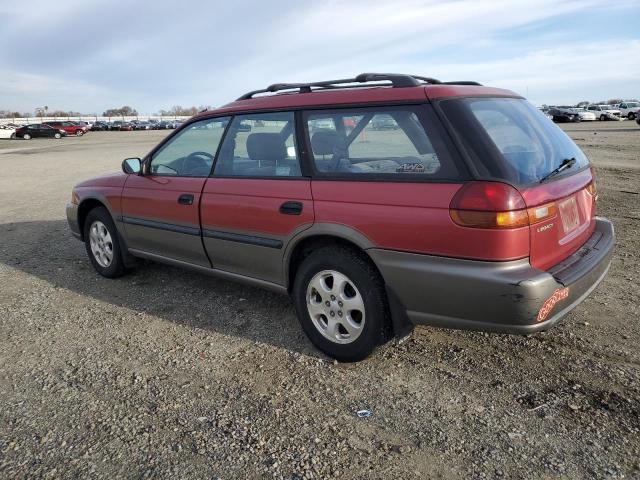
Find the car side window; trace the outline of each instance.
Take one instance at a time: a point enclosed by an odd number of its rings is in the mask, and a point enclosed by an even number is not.
[[[306,127],[315,168],[321,174],[344,176],[381,175],[402,175],[414,177],[418,175],[435,178],[458,178],[458,172],[443,146],[436,150],[430,136],[437,137],[431,132],[427,132],[419,107],[407,106],[395,107],[313,111],[305,113]]]
[[[209,176],[219,144],[229,121],[229,117],[202,120],[189,125],[170,140],[151,158],[150,171],[152,175],[191,177],[205,177]]]
[[[214,171],[214,175],[219,176],[262,177],[297,177],[301,176],[299,157],[296,149],[294,114],[290,112],[277,112],[279,113],[249,114],[236,116],[229,127],[219,154]]]

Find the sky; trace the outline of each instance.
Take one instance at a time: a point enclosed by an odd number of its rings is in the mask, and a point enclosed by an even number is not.
[[[323,0],[216,1],[112,0],[99,2],[83,0],[32,0],[27,4],[13,0],[0,0],[0,110],[34,111],[38,107],[101,114],[105,109],[129,105],[145,115],[175,106],[221,106],[247,92],[273,83],[311,81],[351,77],[363,72],[408,73],[448,80],[472,80],[517,91],[535,104],[574,104],[580,101],[640,97],[640,0],[561,0],[423,0]]]

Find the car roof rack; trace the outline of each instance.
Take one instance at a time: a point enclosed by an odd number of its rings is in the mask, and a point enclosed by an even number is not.
[[[253,98],[256,95],[264,93],[273,93],[281,91],[296,90],[300,93],[310,93],[317,90],[355,88],[362,88],[366,86],[390,86],[394,88],[413,87],[428,84],[463,85],[481,85],[480,83],[472,81],[453,81],[443,82],[434,78],[404,74],[382,73],[361,73],[354,78],[302,83],[279,83],[273,84],[264,89],[255,90],[248,92],[237,99],[239,101]]]

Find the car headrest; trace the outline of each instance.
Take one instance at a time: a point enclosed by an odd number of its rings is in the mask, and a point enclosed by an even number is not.
[[[254,160],[276,161],[285,159],[287,155],[286,145],[284,141],[278,133],[252,133],[248,135],[246,146],[249,157]]]
[[[341,138],[337,132],[332,130],[328,130],[322,131],[322,130],[314,133],[311,138],[311,144],[314,155],[332,155],[337,147],[341,142]]]

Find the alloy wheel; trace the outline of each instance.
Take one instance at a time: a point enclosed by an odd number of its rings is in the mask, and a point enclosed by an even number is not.
[[[104,268],[109,267],[113,259],[113,242],[110,234],[106,226],[100,221],[96,220],[91,226],[89,232],[91,251],[97,263]]]
[[[354,342],[361,334],[364,328],[366,316],[364,302],[362,296],[353,282],[346,275],[334,270],[325,270],[316,274],[308,284],[306,300],[308,312],[315,328],[326,338],[332,342],[340,344],[346,344]]]

